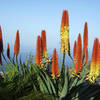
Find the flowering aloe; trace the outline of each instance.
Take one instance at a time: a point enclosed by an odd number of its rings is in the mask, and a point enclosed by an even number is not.
[[[76,60],[77,54],[76,56],[77,50],[77,44],[76,39],[74,43],[73,54],[74,61],[76,64]]]
[[[61,53],[69,53],[70,49],[69,51],[69,23],[68,12],[69,11],[65,10],[63,12],[61,24],[61,30],[60,34],[61,38]]]
[[[97,37],[94,41],[93,49],[91,62],[90,67],[90,72],[88,76],[87,75],[87,79],[91,82],[94,82],[96,78],[97,78],[99,74],[100,60],[100,52],[99,41]]]
[[[85,56],[86,48],[88,48],[88,26],[86,21],[85,24],[84,29],[83,42],[83,56]]]
[[[2,34],[1,25],[0,27],[0,53],[3,52],[3,45]]]
[[[36,55],[35,62],[37,65],[41,65],[42,63],[42,59],[41,46],[41,40],[40,36],[37,36],[37,42]]]
[[[20,48],[20,41],[19,34],[19,30],[17,30],[15,43],[14,46],[14,55],[18,56]]]
[[[42,55],[44,58],[48,58],[47,50],[46,43],[46,34],[45,30],[42,30],[41,35],[41,39],[42,51]]]
[[[58,63],[58,59],[56,49],[56,47],[53,52],[52,63],[52,70],[51,68],[52,76],[53,78],[57,78],[59,75],[59,70]]]
[[[75,73],[81,72],[82,68],[82,45],[81,34],[78,35],[77,50],[77,54],[76,61],[75,69]]]
[[[10,51],[9,42],[7,45],[7,57],[10,58]]]

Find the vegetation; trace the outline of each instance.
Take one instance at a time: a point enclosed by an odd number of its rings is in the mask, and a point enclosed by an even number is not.
[[[78,38],[76,42],[75,40],[73,51],[73,58],[70,53],[69,31],[69,25],[68,12],[69,11],[65,10],[63,12],[61,24],[61,52],[63,55],[62,63],[61,65],[61,69],[59,69],[58,62],[58,57],[57,53],[56,48],[54,49],[52,58],[50,58],[47,52],[46,41],[46,31],[42,29],[41,36],[37,36],[37,40],[36,55],[34,60],[34,57],[30,55],[28,59],[27,59],[22,64],[21,58],[18,57],[18,56],[20,49],[20,41],[19,30],[17,30],[14,48],[14,56],[15,57],[11,58],[10,53],[10,47],[8,42],[7,51],[7,58],[3,53],[3,46],[2,31],[0,26],[0,67],[1,71],[0,76],[0,100],[100,100],[100,86],[98,82],[98,80],[100,73],[100,44],[98,39],[97,37],[94,41],[93,50],[91,61],[88,61],[88,32],[87,21],[85,24],[83,39],[83,49],[82,47],[82,43],[81,34],[78,35]],[[73,60],[74,64],[72,67],[66,67],[65,63],[66,53],[68,53],[69,57]],[[3,58],[6,64],[7,65],[3,65],[2,60]]]

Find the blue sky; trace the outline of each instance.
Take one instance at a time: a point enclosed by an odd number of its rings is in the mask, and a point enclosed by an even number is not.
[[[68,10],[69,14],[69,22],[70,28],[69,32],[71,47],[71,53],[72,51],[74,42],[77,38],[79,31],[83,37],[84,24],[86,20],[88,22],[89,42],[89,51],[91,51],[92,50],[94,38],[97,37],[100,39],[100,0],[0,0],[0,24],[2,28],[3,36],[3,40],[5,48],[3,49],[5,50],[9,41],[12,52],[15,40],[16,33],[17,29],[19,29],[20,35],[21,48],[21,52],[31,52],[35,51],[36,47],[36,37],[41,34],[41,30],[44,29],[46,30],[47,34],[47,46],[48,52],[52,52],[54,48],[57,48],[58,52],[60,49],[60,28],[61,22],[62,12],[64,9]]]

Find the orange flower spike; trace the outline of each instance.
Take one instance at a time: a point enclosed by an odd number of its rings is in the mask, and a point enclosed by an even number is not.
[[[59,70],[58,63],[58,59],[56,50],[55,48],[53,52],[52,63],[52,70],[51,68],[52,76],[51,74],[52,78],[57,78],[59,75]]]
[[[19,54],[20,46],[20,41],[19,34],[19,30],[17,30],[15,43],[14,46],[14,54],[17,56]]]
[[[0,25],[0,53],[3,52],[3,45],[2,34],[2,30]]]
[[[86,65],[88,61],[88,48],[86,48],[86,63],[85,61]]]
[[[90,67],[90,75],[96,74],[95,73],[96,61],[96,38],[94,41],[93,48],[92,57]]]
[[[64,10],[62,15],[61,26],[61,30],[63,30],[64,24],[64,20],[65,12],[64,14],[65,10]]]
[[[68,11],[66,9],[65,14],[65,20],[64,23],[65,21],[65,26],[69,26],[69,22]]]
[[[59,75],[60,70],[59,72],[58,61],[57,51],[55,57],[56,69],[55,67],[56,71],[55,74],[56,72],[56,77],[60,76]],[[56,49],[55,50],[56,52]]]
[[[90,72],[87,78],[87,80],[88,80],[92,83],[94,83],[96,78],[97,78],[99,74],[100,60],[100,53],[99,49],[100,51],[99,45],[99,41],[97,37],[94,41],[93,48],[92,57],[90,67]]]
[[[46,43],[46,34],[45,30],[42,30],[41,35],[41,39],[42,51],[42,55],[44,58],[48,58],[47,50]]]
[[[73,56],[75,63],[76,61],[76,55],[77,57],[76,53],[77,49],[76,51],[77,47],[77,43],[75,39],[74,45]]]
[[[78,39],[77,46],[78,44],[77,51],[77,57],[75,69],[76,74],[77,72],[81,72],[82,68],[82,45],[81,34],[78,35]]]
[[[7,45],[7,57],[10,58],[10,51],[9,42]]]
[[[42,62],[41,51],[41,39],[39,35],[37,38],[37,45],[36,52],[36,56],[35,63],[38,65],[40,65],[41,60]]]
[[[61,24],[61,30],[60,34],[61,38],[61,53],[68,53],[69,51],[69,23],[68,12],[69,11],[65,10],[63,12]]]
[[[99,76],[100,64],[100,52],[99,41],[100,40],[96,39],[97,43],[96,42],[97,46],[97,48],[96,52],[97,50],[96,55],[96,76]]]
[[[68,12],[67,10],[64,10],[62,15],[61,28],[64,28],[64,26],[69,26],[69,23]]]
[[[88,48],[88,26],[86,21],[85,24],[84,29],[83,42],[83,56],[85,56],[86,48]]]

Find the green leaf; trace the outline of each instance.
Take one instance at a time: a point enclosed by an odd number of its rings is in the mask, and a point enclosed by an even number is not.
[[[67,68],[66,68],[65,72],[65,76],[64,79],[65,77],[64,84],[64,85],[60,95],[60,98],[62,98],[66,96],[68,91],[68,78],[67,74],[68,76],[67,72]]]

